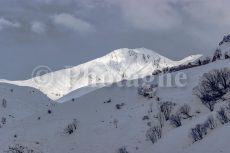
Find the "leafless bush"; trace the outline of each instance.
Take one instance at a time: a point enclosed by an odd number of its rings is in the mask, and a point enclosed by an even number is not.
[[[190,116],[191,107],[189,105],[185,104],[184,105],[180,107],[179,112],[186,118],[192,118],[191,114]]]
[[[117,153],[128,153],[127,149],[125,148],[127,147],[122,147],[118,149]]]
[[[216,122],[213,116],[209,116],[206,121],[205,124],[206,127],[212,130],[216,128],[217,124],[216,126]]]
[[[75,118],[72,122],[73,123],[68,124],[66,128],[64,130],[65,133],[71,134],[75,131],[77,130],[78,126],[78,122]]]
[[[146,86],[142,86],[138,88],[138,94],[144,96],[144,97],[153,98],[155,96],[156,92],[155,86],[149,85],[144,85]]]
[[[146,116],[143,116],[142,120],[149,120],[150,119],[148,115],[144,115]]]
[[[221,123],[221,124],[225,124],[229,122],[229,118],[227,114],[225,109],[224,108],[220,108],[219,112],[218,110],[217,113],[217,117]]]
[[[162,136],[162,128],[159,126],[153,126],[155,127],[151,127],[148,131],[147,129],[146,138],[152,142],[153,144],[157,142],[157,140],[161,138]]]
[[[170,120],[172,126],[176,127],[180,127],[182,125],[181,120],[181,119],[180,115],[176,114],[178,115],[171,115]]]
[[[195,143],[195,141],[197,141],[202,140],[205,134],[206,136],[207,132],[207,127],[203,126],[205,125],[199,124],[197,125],[196,126],[196,127],[191,129],[191,135]]]
[[[174,104],[172,102],[166,101],[168,102],[163,102],[160,106],[160,113],[161,111],[164,115],[166,121],[169,120],[171,114]]]
[[[4,151],[6,153],[41,153],[43,152],[37,151],[36,151],[25,146],[19,145],[20,144],[16,144],[13,146],[9,146],[8,150]]]
[[[115,106],[117,110],[118,108],[118,110],[122,108],[125,104],[123,103],[119,104],[116,104]]]

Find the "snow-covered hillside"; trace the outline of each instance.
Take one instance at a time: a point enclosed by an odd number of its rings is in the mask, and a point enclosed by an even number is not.
[[[135,49],[131,49],[125,48],[116,50],[102,57],[86,63],[77,66],[46,74],[40,77],[33,78],[29,80],[21,81],[13,81],[1,80],[1,82],[11,83],[22,86],[27,86],[36,88],[40,90],[50,98],[54,100],[59,99],[73,91],[77,89],[84,88],[84,93],[81,89],[80,95],[87,93],[92,90],[89,86],[99,84],[103,86],[107,83],[119,82],[124,79],[128,79],[129,80],[143,77],[151,74],[154,70],[185,64],[192,62],[202,56],[200,55],[193,55],[186,58],[180,61],[174,61],[162,56],[154,51],[143,48]],[[86,88],[90,88],[90,90],[86,90]]]
[[[108,152],[117,153],[118,148],[125,147],[129,153],[164,153],[168,152],[173,153],[201,153],[206,152],[217,153],[215,152],[229,153],[230,147],[227,143],[230,139],[228,132],[230,126],[227,124],[215,129],[212,133],[208,133],[204,139],[195,143],[192,140],[189,136],[190,129],[199,123],[202,123],[209,115],[214,114],[216,110],[212,113],[202,104],[197,97],[193,95],[193,89],[198,83],[201,76],[205,73],[213,69],[218,68],[229,67],[230,60],[222,60],[213,63],[181,71],[187,74],[188,78],[188,83],[186,87],[181,88],[177,87],[165,88],[159,88],[156,96],[160,98],[160,101],[171,101],[177,105],[172,109],[175,114],[180,106],[187,104],[191,107],[191,112],[192,118],[182,120],[182,126],[177,128],[171,126],[169,121],[165,122],[163,129],[163,134],[161,139],[154,144],[146,139],[146,132],[149,128],[157,123],[156,115],[159,110],[159,102],[157,98],[149,99],[137,94],[137,88],[119,87],[115,85],[99,89],[72,101],[69,101],[52,108],[52,113],[48,115],[47,110],[43,110],[25,118],[7,125],[0,129],[0,152],[7,150],[9,146],[14,146],[14,144],[19,144],[44,153],[74,153],[78,152],[83,153],[106,153]],[[76,118],[78,122],[77,130],[71,134],[67,134],[64,130],[68,124],[73,122]],[[117,109],[117,103],[122,107]],[[144,120],[144,116],[150,117]],[[171,74],[176,75],[178,71]],[[21,111],[27,111],[22,108]],[[40,120],[36,119],[40,116]]]
[[[55,104],[55,103],[42,93],[36,89],[28,87],[22,87],[14,85],[2,83],[0,85],[0,119],[2,118],[6,118],[6,124],[18,120],[20,120],[29,116],[42,110],[47,110],[51,107],[57,104]],[[0,122],[0,126],[2,126],[1,124]]]

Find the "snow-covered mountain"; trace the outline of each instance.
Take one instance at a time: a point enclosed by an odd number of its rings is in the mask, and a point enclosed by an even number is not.
[[[163,73],[153,77],[165,77],[169,74],[174,78],[179,74],[184,73],[188,78],[184,87],[172,86],[167,88],[158,86],[156,88],[156,95],[151,98],[138,94],[139,88],[137,87],[119,86],[116,84],[106,87],[98,85],[105,82],[112,83],[117,81],[127,82],[122,79],[132,79],[133,82],[141,77],[147,76],[157,69],[185,64],[192,62],[201,56],[199,55],[191,56],[179,61],[173,61],[147,49],[119,49],[105,56],[81,65],[75,67],[54,72],[35,78],[29,80],[13,82],[2,80],[13,84],[0,83],[0,98],[2,98],[2,102],[0,106],[0,152],[8,151],[15,147],[22,150],[26,148],[33,149],[33,153],[74,153],[78,152],[83,153],[100,153],[105,152],[124,153],[118,148],[125,148],[130,153],[164,153],[168,152],[173,153],[201,153],[206,152],[215,153],[219,152],[228,153],[230,149],[229,143],[230,139],[229,126],[230,128],[229,119],[224,125],[218,115],[220,108],[229,109],[230,95],[229,90],[222,98],[218,100],[212,112],[204,105],[198,97],[194,95],[194,89],[199,83],[204,74],[214,69],[218,69],[229,68],[230,62],[229,58],[224,58],[205,64],[198,65],[185,69],[181,69],[170,73]],[[161,126],[161,136],[153,144],[147,135],[149,130]],[[206,131],[202,128],[202,137],[199,141],[195,141],[191,136],[191,130],[198,126],[206,127]],[[169,120],[166,120],[165,115],[160,117],[159,114],[164,114],[161,109],[162,103],[170,103],[170,114]],[[56,103],[46,97],[42,91],[54,99],[57,93],[62,95],[57,95],[63,103]],[[179,115],[181,125],[177,127],[172,123],[172,117]],[[207,120],[210,116],[214,117],[213,122],[214,128],[207,127]],[[218,48],[227,52],[229,43],[223,43]],[[181,108],[186,105],[189,117],[183,116]],[[102,80],[107,76],[113,76],[118,80]],[[36,81],[47,82],[47,78],[50,84],[41,84],[35,85]],[[72,133],[65,132],[67,128],[73,129]],[[90,87],[89,84],[98,83],[95,87]],[[3,99],[7,100],[7,105],[5,105]],[[155,85],[155,82],[151,82],[150,85]],[[226,116],[230,115],[229,110]],[[96,78],[98,82],[93,82]]]
[[[94,87],[101,87],[111,83],[118,82],[124,79],[130,80],[143,77],[147,75],[151,75],[153,71],[158,69],[162,69],[166,67],[170,67],[188,63],[196,60],[202,56],[200,55],[193,55],[186,58],[180,61],[174,61],[167,58],[151,50],[143,48],[134,49],[123,48],[114,51],[102,57],[80,65],[73,67],[53,72],[40,76],[28,80],[20,81],[15,81],[1,80],[0,82],[10,83],[22,86],[27,86],[36,88],[40,90],[50,98],[54,100],[59,99],[73,91],[83,88],[80,95],[87,93],[94,88],[87,89],[94,84]]]
[[[182,126],[176,128],[171,125],[169,121],[164,122],[162,138],[154,144],[150,141],[146,139],[146,132],[150,127],[158,124],[158,120],[155,118],[158,112],[160,102],[156,98],[150,99],[137,94],[137,88],[120,87],[114,86],[99,89],[81,97],[74,101],[69,101],[51,108],[52,113],[48,114],[46,109],[39,112],[35,112],[31,115],[11,123],[6,123],[0,130],[0,152],[4,152],[11,146],[18,144],[34,149],[36,153],[74,153],[78,152],[83,153],[106,153],[110,152],[115,153],[121,153],[116,150],[124,146],[129,153],[164,153],[168,152],[173,153],[202,153],[206,152],[215,153],[219,152],[228,153],[230,149],[229,142],[230,141],[229,124],[222,125],[212,131],[208,131],[208,134],[200,141],[193,143],[193,140],[189,136],[191,128],[202,123],[211,115],[215,115],[218,108],[211,112],[201,103],[197,97],[193,95],[193,89],[198,83],[201,76],[205,73],[211,70],[220,68],[229,67],[230,60],[222,60],[205,65],[181,71],[185,73],[190,77],[186,87],[180,88],[175,87],[169,88],[159,88],[156,95],[162,101],[171,101],[175,103],[172,114],[176,114],[180,107],[186,104],[191,107],[190,114],[194,117],[186,119],[182,119]],[[78,119],[78,127],[77,131],[69,135],[63,131],[74,119]],[[26,102],[22,101],[16,101],[17,97],[13,98],[14,93],[12,93],[12,100],[8,101],[9,106],[18,105]],[[25,113],[30,110],[23,106],[20,110]],[[124,103],[121,109],[117,109],[115,105]],[[7,107],[3,109],[7,112],[12,107]],[[148,116],[150,119],[143,120],[143,116]],[[172,75],[175,75],[179,72],[173,72]],[[224,105],[224,101],[218,104]],[[31,105],[36,109],[37,105]],[[0,94],[0,96],[4,96],[4,93]],[[32,102],[30,98],[27,102]],[[112,100],[105,104],[110,99]],[[150,110],[152,106],[152,113]]]

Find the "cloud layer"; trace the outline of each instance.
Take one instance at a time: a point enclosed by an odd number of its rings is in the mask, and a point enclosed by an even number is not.
[[[52,19],[55,24],[60,25],[62,26],[78,32],[89,32],[93,30],[93,27],[87,22],[78,18],[77,18],[70,14],[64,13],[60,14],[52,15],[51,17]]]
[[[3,29],[8,27],[15,28],[19,28],[20,27],[20,23],[16,22],[13,22],[8,20],[4,18],[0,18],[0,30],[4,30]]]
[[[63,65],[76,65],[101,56],[115,49],[125,47],[132,48],[145,47],[153,50],[170,58],[179,59],[189,55],[198,53],[209,54],[213,51],[223,36],[230,33],[230,0],[20,0],[20,4],[17,0],[2,0],[0,3],[0,40],[1,52],[0,61],[0,70],[8,67],[12,67],[12,71],[7,72],[7,75],[1,73],[0,78],[16,77],[20,74],[26,74],[29,79],[31,70],[37,65],[42,64],[53,66],[55,70],[62,68]],[[17,69],[19,64],[22,69]]]

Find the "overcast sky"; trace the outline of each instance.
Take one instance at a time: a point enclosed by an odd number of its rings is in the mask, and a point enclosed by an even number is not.
[[[19,0],[0,0],[0,78],[15,80],[30,78],[32,70],[38,65],[46,65],[55,70],[61,69],[65,66],[74,66],[101,56],[115,49],[127,47],[128,48],[134,48],[143,47],[151,49],[163,55],[173,59],[180,59],[191,54],[201,53],[206,54],[210,53],[217,45],[224,35],[230,33],[230,0]]]

